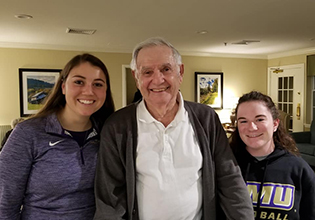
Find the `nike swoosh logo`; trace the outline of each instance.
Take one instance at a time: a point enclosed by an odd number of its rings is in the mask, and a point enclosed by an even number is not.
[[[59,143],[63,141],[64,140],[58,140],[60,141],[52,142],[50,140],[49,145],[50,146],[54,146]]]

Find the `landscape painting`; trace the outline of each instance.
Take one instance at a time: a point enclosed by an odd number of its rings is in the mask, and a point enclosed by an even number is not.
[[[223,107],[223,72],[215,73],[195,72],[196,102],[208,105],[213,108],[218,109],[222,109]]]
[[[40,108],[41,108],[46,97],[49,95],[57,80],[61,71],[62,70],[56,69],[23,69],[19,68],[20,92],[20,113],[21,117],[28,116],[37,113]]]

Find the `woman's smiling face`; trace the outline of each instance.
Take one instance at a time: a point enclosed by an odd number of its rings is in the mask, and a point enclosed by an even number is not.
[[[65,109],[65,113],[70,117],[78,117],[82,116],[85,117],[89,117],[103,106],[106,98],[106,94],[107,86],[105,75],[103,71],[98,67],[91,65],[88,61],[73,68],[70,72],[66,80],[62,85],[62,91],[65,96],[66,102]]]
[[[237,123],[239,134],[242,140],[246,144],[246,148],[249,153],[254,156],[262,156],[270,154],[274,150],[274,146],[273,133],[277,130],[279,123],[279,119],[274,120],[271,113],[264,103],[260,101],[250,101],[239,104],[237,112]]]

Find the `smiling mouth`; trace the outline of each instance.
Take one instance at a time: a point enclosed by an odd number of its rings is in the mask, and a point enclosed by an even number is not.
[[[77,100],[82,104],[84,104],[89,105],[94,103],[96,101],[92,100],[79,100],[81,99]]]
[[[260,137],[262,134],[257,134],[253,135],[247,135],[247,137],[252,138]]]
[[[169,87],[165,87],[167,88],[154,89],[150,89],[150,91],[155,92],[162,92],[166,91]]]

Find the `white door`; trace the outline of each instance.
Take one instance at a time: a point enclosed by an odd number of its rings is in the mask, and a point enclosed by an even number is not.
[[[303,131],[304,107],[304,64],[299,64],[295,65],[292,65],[276,67],[272,67],[268,68],[269,90],[269,94],[279,109],[290,114],[291,116],[290,131],[298,132],[299,131]]]

